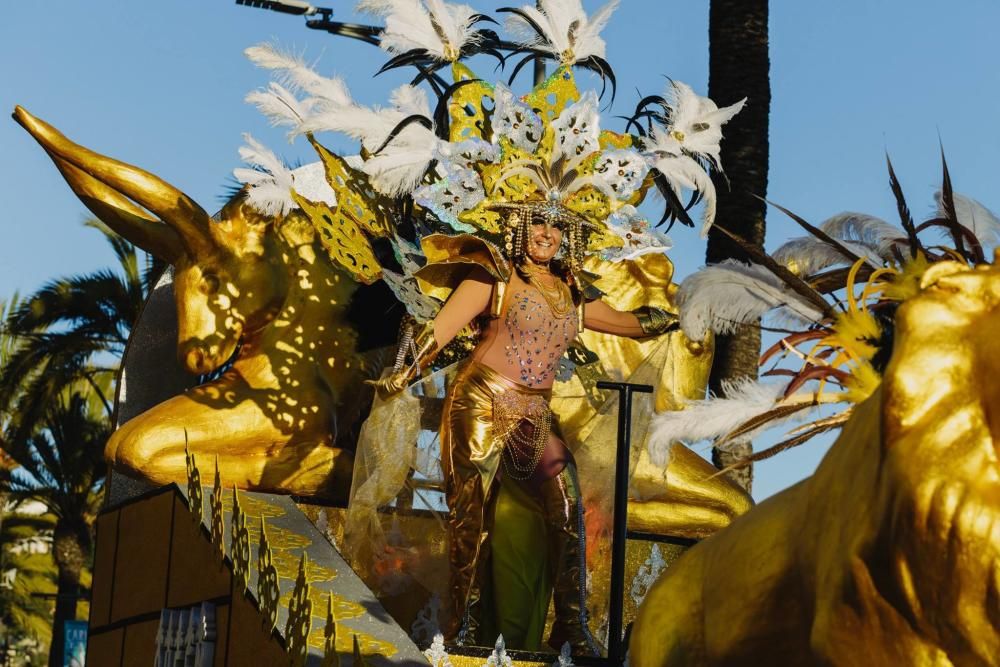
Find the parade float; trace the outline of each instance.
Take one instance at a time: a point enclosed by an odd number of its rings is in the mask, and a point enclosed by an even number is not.
[[[711,266],[677,286],[657,221],[693,224],[682,197],[704,199],[702,230],[713,224],[721,129],[743,104],[720,108],[679,81],[641,102],[621,134],[602,127],[598,92],[579,90],[573,68],[591,69],[613,92],[614,78],[599,35],[615,3],[589,18],[573,0],[555,0],[508,11],[509,41],[492,30],[493,20],[458,4],[401,0],[361,3],[386,23],[358,33],[393,55],[383,69],[414,66],[418,74],[380,109],[355,103],[345,85],[272,44],[250,47],[246,55],[275,79],[247,97],[269,120],[311,144],[319,160],[292,170],[248,134],[239,192],[215,215],[157,176],[83,147],[20,107],[13,116],[39,142],[80,200],[115,232],[168,264],[132,333],[118,382],[117,428],[104,453],[114,472],[97,529],[88,656],[96,664],[618,664],[628,657],[634,665],[753,664],[994,664],[998,650],[996,454],[992,436],[989,336],[1000,278],[982,252],[981,235],[1000,226],[944,184],[938,217],[917,227],[897,189],[903,228],[863,217],[831,220],[771,256],[747,246],[754,263]],[[552,655],[541,640],[562,623],[560,571],[544,512],[498,452],[476,502],[454,502],[454,445],[442,443],[440,424],[478,343],[514,298],[504,296],[534,228],[559,229],[559,255],[574,325],[558,358],[532,359],[545,330],[512,354],[512,364],[555,381],[545,399],[579,473],[578,588],[583,640]],[[841,435],[814,476],[753,509],[748,495],[683,443],[712,438],[748,437],[793,418],[804,422],[774,452],[839,428]],[[797,326],[772,352],[803,362],[771,373],[785,380],[737,387],[729,398],[705,400],[714,337],[773,309]],[[493,289],[482,317],[429,357],[421,334],[474,270]],[[474,530],[495,557],[478,559],[476,603],[490,612],[470,625],[471,600],[454,597],[456,522],[470,505],[491,518]],[[635,334],[622,337],[587,325],[595,301],[633,315]],[[516,62],[509,82],[488,83],[462,62],[475,54]],[[556,69],[525,94],[511,89],[518,70],[536,58],[555,61]],[[339,156],[322,145],[325,131],[358,140],[358,154]],[[923,244],[918,234],[941,228],[952,236],[947,247]],[[638,207],[654,191],[663,214],[648,221]]]

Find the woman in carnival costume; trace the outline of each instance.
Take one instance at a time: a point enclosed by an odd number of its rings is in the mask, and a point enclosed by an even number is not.
[[[706,228],[714,212],[714,190],[706,169],[717,165],[721,127],[743,104],[722,109],[675,82],[639,137],[600,130],[597,94],[576,90],[573,65],[609,74],[600,33],[616,3],[587,18],[577,0],[552,0],[515,10],[507,26],[517,37],[516,50],[560,62],[550,77],[522,99],[501,83],[491,86],[476,78],[459,60],[467,55],[514,48],[491,31],[473,29],[484,18],[466,6],[416,0],[362,3],[386,19],[380,46],[396,56],[385,68],[415,63],[441,98],[433,114],[422,90],[405,85],[393,93],[391,109],[369,109],[354,103],[340,80],[322,78],[299,61],[265,46],[247,50],[250,58],[309,96],[301,101],[277,83],[249,98],[278,124],[292,125],[294,134],[337,131],[362,140],[362,160],[350,163],[321,149],[327,179],[336,196],[336,214],[313,215],[323,207],[297,196],[295,200],[318,225],[332,258],[365,283],[382,278],[422,326],[400,342],[396,368],[375,382],[379,396],[359,438],[345,537],[348,555],[358,570],[403,571],[391,558],[378,510],[392,504],[419,465],[415,452],[420,419],[414,382],[456,334],[475,319],[481,323],[479,340],[450,383],[440,423],[440,469],[446,494],[450,602],[444,618],[447,639],[492,641],[493,637],[477,637],[478,624],[492,614],[479,603],[492,542],[491,525],[499,480],[513,483],[531,497],[546,521],[550,573],[557,613],[550,642],[593,654],[599,649],[587,626],[583,510],[575,463],[555,423],[548,399],[565,351],[584,328],[625,337],[652,337],[675,328],[676,317],[657,307],[621,313],[601,300],[584,265],[590,258],[622,263],[669,248],[668,239],[648,226],[635,209],[655,182],[673,213],[689,222],[677,198],[683,188],[697,190],[705,199]],[[366,238],[389,238],[400,273],[381,263]],[[249,189],[250,200],[272,181],[294,185],[295,177],[268,179]],[[455,84],[447,86],[435,72],[450,61]],[[537,624],[524,645],[538,645],[542,628]],[[548,603],[548,591],[534,592],[542,614]],[[511,595],[494,574],[496,595]],[[393,212],[393,200],[404,203],[402,219]]]
[[[414,361],[376,382],[383,397],[402,390],[431,364],[438,351],[477,317],[485,318],[479,341],[469,358],[461,364],[445,402],[439,433],[448,512],[451,589],[454,618],[464,620],[464,632],[475,634],[481,583],[489,549],[490,520],[499,474],[522,486],[540,504],[548,534],[547,556],[554,590],[555,622],[549,643],[556,648],[567,640],[576,651],[597,652],[597,647],[588,629],[583,582],[585,578],[583,514],[579,483],[572,455],[560,437],[548,402],[561,358],[583,327],[620,336],[643,337],[664,333],[676,324],[676,318],[660,309],[647,307],[632,313],[618,312],[599,299],[588,300],[579,277],[586,234],[586,221],[559,203],[561,192],[549,190],[549,200],[499,206],[506,215],[505,253],[483,242],[483,253],[468,252],[477,243],[471,238],[430,236],[422,244],[431,262],[416,275],[427,274],[441,282],[441,269],[459,256],[455,241],[462,242],[460,266],[474,265],[433,320],[426,323],[414,339]]]

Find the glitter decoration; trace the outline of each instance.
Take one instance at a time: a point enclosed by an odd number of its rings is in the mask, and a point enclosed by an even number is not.
[[[622,149],[614,149],[602,153],[595,164],[594,171],[615,193],[616,197],[621,200],[628,200],[642,184],[649,169],[648,165],[644,158],[634,150]]]
[[[472,233],[476,231],[475,226],[459,221],[458,214],[474,208],[486,198],[482,182],[474,170],[456,165],[444,165],[447,173],[445,177],[433,183],[419,187],[413,194],[414,201],[419,205],[429,210],[442,222],[448,224],[454,231]]]
[[[494,89],[495,109],[492,117],[493,143],[499,143],[500,137],[504,137],[515,147],[530,153],[534,151],[542,137],[543,131],[542,120],[528,105],[516,97],[511,90],[501,83],[497,83]]]
[[[672,241],[665,233],[652,229],[648,221],[631,205],[625,205],[608,219],[608,229],[622,240],[622,246],[603,250],[600,257],[606,261],[615,262],[635,259],[643,255],[654,253],[664,253],[672,247]]]
[[[553,162],[562,156],[570,160],[580,156],[584,156],[599,150],[599,125],[598,100],[595,91],[588,91],[575,103],[565,108],[551,125],[555,132],[555,141],[553,155]]]

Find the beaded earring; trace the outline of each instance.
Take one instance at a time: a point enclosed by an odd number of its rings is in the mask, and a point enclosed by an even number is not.
[[[510,215],[507,221],[505,232],[505,247],[508,257],[514,259],[514,249],[513,242],[515,231],[518,227],[520,222],[520,216],[515,212]]]
[[[527,254],[527,250],[529,231],[531,224],[530,218],[522,220],[518,228],[518,258],[524,258]]]
[[[569,250],[569,262],[571,271],[575,273],[579,268],[578,240],[577,233],[577,225],[573,224],[569,224],[567,230]]]

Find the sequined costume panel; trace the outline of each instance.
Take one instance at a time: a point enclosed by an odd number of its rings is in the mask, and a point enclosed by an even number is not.
[[[568,314],[558,318],[535,288],[523,284],[517,289],[513,282],[509,287],[512,291],[508,298],[507,306],[501,318],[492,325],[486,337],[494,339],[484,341],[485,352],[477,356],[477,360],[519,383],[528,387],[547,388],[552,386],[560,359],[577,334],[578,318],[576,308],[570,308]]]

